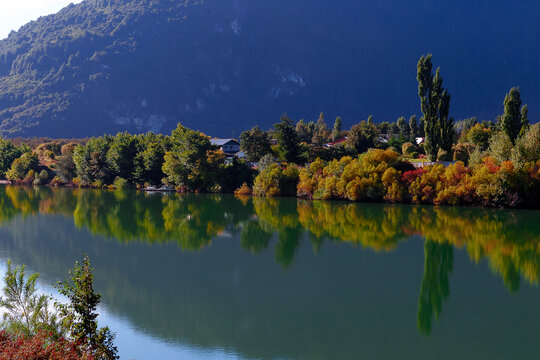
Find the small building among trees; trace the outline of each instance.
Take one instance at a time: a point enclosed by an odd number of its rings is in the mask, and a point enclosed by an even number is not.
[[[235,154],[239,152],[240,152],[240,143],[235,139],[211,139],[210,141],[213,145],[218,147],[223,153],[231,155]]]

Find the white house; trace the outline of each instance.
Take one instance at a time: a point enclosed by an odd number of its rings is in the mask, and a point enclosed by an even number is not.
[[[226,154],[235,154],[239,152],[240,150],[240,143],[235,139],[210,139],[211,143],[216,146]]]

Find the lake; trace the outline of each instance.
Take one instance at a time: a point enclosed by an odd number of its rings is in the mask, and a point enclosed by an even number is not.
[[[3,270],[8,259],[41,274],[39,286],[49,292],[54,282],[65,279],[74,262],[88,253],[95,269],[95,288],[102,294],[101,321],[117,333],[117,343],[122,359],[490,359],[534,359],[540,352],[540,292],[538,285],[540,270],[540,210],[509,210],[331,202],[311,202],[289,198],[278,199],[238,198],[227,195],[187,195],[75,189],[2,187],[0,193],[0,265]]]

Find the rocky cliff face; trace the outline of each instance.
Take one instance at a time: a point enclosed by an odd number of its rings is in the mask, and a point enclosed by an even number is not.
[[[369,2],[305,0],[288,1],[282,0],[87,0],[80,4],[69,6],[57,14],[30,23],[0,42],[0,133],[5,136],[38,136],[79,137],[126,130],[133,132],[157,131],[168,132],[179,122],[216,136],[232,136],[256,124],[264,128],[271,126],[283,112],[294,118],[314,119],[323,110],[329,120],[340,114],[346,127],[374,113],[375,121],[386,121],[419,112],[416,83],[416,62],[421,55],[430,51],[434,54],[434,62],[441,66],[446,86],[452,94],[451,114],[458,118],[473,115],[489,120],[502,111],[502,98],[511,86],[520,85],[525,102],[540,96],[538,57],[540,45],[534,17],[540,6],[532,2],[515,5],[503,1],[455,2],[440,5],[426,0],[416,0],[405,3],[395,0]],[[530,103],[530,115],[533,121],[538,113]]]

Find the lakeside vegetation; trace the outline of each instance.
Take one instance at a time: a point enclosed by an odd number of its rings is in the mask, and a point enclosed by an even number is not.
[[[209,136],[179,125],[169,136],[151,133],[132,135],[126,132],[78,141],[47,141],[32,148],[23,142],[19,147],[8,140],[0,140],[0,175],[15,184],[60,185],[100,188],[144,187],[165,185],[182,192],[199,192],[253,194],[257,196],[296,196],[310,199],[415,203],[419,204],[472,205],[507,207],[537,207],[540,202],[540,124],[529,125],[527,104],[522,106],[518,88],[512,88],[503,100],[504,112],[494,121],[478,121],[472,118],[455,122],[449,115],[450,95],[442,86],[441,70],[432,71],[431,55],[420,58],[417,71],[418,91],[423,116],[419,122],[413,114],[408,121],[402,116],[392,123],[386,122],[375,124],[372,117],[352,126],[349,130],[343,130],[341,117],[336,119],[332,128],[327,125],[322,112],[316,122],[295,121],[285,116],[268,132],[255,127],[242,133],[240,137],[240,147],[245,157],[228,155],[212,144]],[[452,161],[453,165],[434,164],[427,161]]]
[[[86,255],[82,263],[75,262],[75,267],[69,271],[69,279],[56,285],[57,290],[68,299],[68,303],[60,302],[47,295],[39,293],[36,286],[39,274],[35,273],[27,277],[25,265],[14,267],[8,259],[5,276],[3,292],[0,298],[0,308],[4,311],[0,332],[0,359],[87,360],[110,360],[119,359],[114,342],[115,335],[107,327],[99,328],[97,320],[97,307],[100,302],[100,295],[95,293],[93,286],[93,270],[90,266],[90,260]]]

